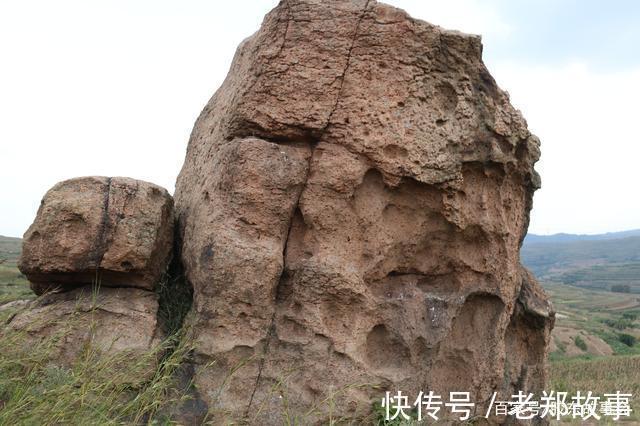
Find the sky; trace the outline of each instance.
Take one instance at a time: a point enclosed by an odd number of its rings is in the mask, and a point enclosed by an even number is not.
[[[128,176],[157,183],[172,191],[184,157],[191,128],[200,111],[224,79],[238,43],[258,29],[263,17],[278,2],[266,0],[238,0],[223,2],[204,0],[0,0],[0,221],[0,235],[21,236],[33,220],[43,194],[57,182],[72,177],[89,175]],[[640,137],[638,133],[640,89],[640,2],[624,0],[387,0],[389,4],[403,8],[415,17],[443,27],[483,35],[484,61],[502,89],[509,91],[513,104],[524,113],[531,131],[542,139],[542,158],[536,167],[544,185],[535,195],[529,232],[543,234],[562,232],[591,234],[640,228]]]

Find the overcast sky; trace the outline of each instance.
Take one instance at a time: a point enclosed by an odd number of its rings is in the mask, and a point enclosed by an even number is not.
[[[157,183],[172,191],[184,157],[189,133],[199,112],[223,80],[238,42],[258,29],[264,15],[277,1],[145,0],[0,0],[0,235],[21,236],[32,221],[42,196],[55,182],[75,176],[92,175],[129,176]],[[535,194],[530,233],[595,233],[640,228],[640,139],[638,130],[640,89],[640,2],[615,0],[388,0],[417,17],[448,28],[483,35],[485,61],[500,86],[511,94],[512,102],[525,114],[530,128],[542,141],[542,159],[537,165],[544,187]]]

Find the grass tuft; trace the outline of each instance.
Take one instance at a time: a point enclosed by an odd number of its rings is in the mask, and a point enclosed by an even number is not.
[[[0,345],[3,349],[0,353],[0,424],[50,424],[87,425],[150,424],[162,407],[178,402],[185,395],[177,395],[174,389],[174,373],[188,356],[191,349],[187,336],[183,333],[174,334],[150,351],[135,357],[126,352],[111,354],[100,353],[88,346],[83,350],[70,368],[50,363],[50,356],[65,335],[61,333],[28,347],[21,332],[5,332],[0,338]],[[151,377],[147,381],[133,386],[131,378]],[[154,373],[149,376],[149,367],[157,363],[158,358],[162,359]]]

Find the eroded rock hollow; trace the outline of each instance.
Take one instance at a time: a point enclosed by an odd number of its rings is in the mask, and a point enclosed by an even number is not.
[[[331,409],[334,416],[366,414],[386,389],[416,396],[419,391],[469,391],[480,413],[493,392],[540,391],[545,383],[545,352],[554,315],[543,291],[519,263],[519,247],[527,229],[532,196],[540,181],[533,167],[539,156],[539,142],[483,65],[481,38],[451,31],[409,17],[404,11],[373,1],[342,1],[284,0],[264,18],[261,30],[240,44],[226,79],[195,123],[175,194],[183,263],[195,293],[192,321],[196,338],[195,381],[201,397],[218,417],[279,425],[284,414],[309,421],[322,420]]]

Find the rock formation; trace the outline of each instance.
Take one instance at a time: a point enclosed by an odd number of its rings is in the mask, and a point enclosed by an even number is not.
[[[129,356],[136,357],[144,356],[161,342],[162,334],[157,317],[158,307],[157,297],[153,292],[132,288],[101,288],[95,291],[89,285],[68,292],[48,293],[32,302],[28,309],[18,312],[9,323],[10,329],[23,332],[32,337],[29,341],[42,341],[48,339],[59,340],[59,344],[54,344],[50,356],[62,365],[72,366],[81,352],[90,345],[96,351],[113,354],[126,351]]]
[[[25,234],[19,268],[29,280],[35,293],[42,294],[45,290],[60,287],[68,289],[93,283],[99,270],[101,286],[132,287],[152,290],[166,267],[172,253],[173,235],[173,200],[166,190],[153,184],[128,178],[84,177],[60,182],[47,192],[43,199],[35,220]]]
[[[128,178],[84,177],[57,183],[44,197],[34,222],[25,234],[19,268],[28,278],[35,293],[41,296],[12,318],[7,327],[11,330],[25,333],[28,344],[52,340],[54,349],[50,354],[53,361],[68,366],[73,364],[79,355],[89,347],[99,352],[114,354],[125,352],[135,357],[143,356],[160,343],[163,331],[158,319],[158,295],[153,291],[165,271],[172,254],[174,215],[172,198],[165,189],[149,183]]]
[[[183,265],[194,288],[195,382],[204,401],[219,420],[241,420],[257,424],[281,424],[283,414],[306,423],[325,420],[331,404],[334,417],[365,415],[387,389],[417,396],[418,391],[469,391],[481,414],[493,391],[505,396],[516,390],[538,392],[545,384],[545,353],[554,316],[544,293],[519,263],[519,247],[527,229],[532,196],[540,181],[533,167],[539,156],[539,142],[481,62],[481,38],[439,28],[408,16],[405,12],[371,0],[284,0],[265,17],[261,30],[240,44],[225,82],[210,100],[195,124],[175,193]]]

